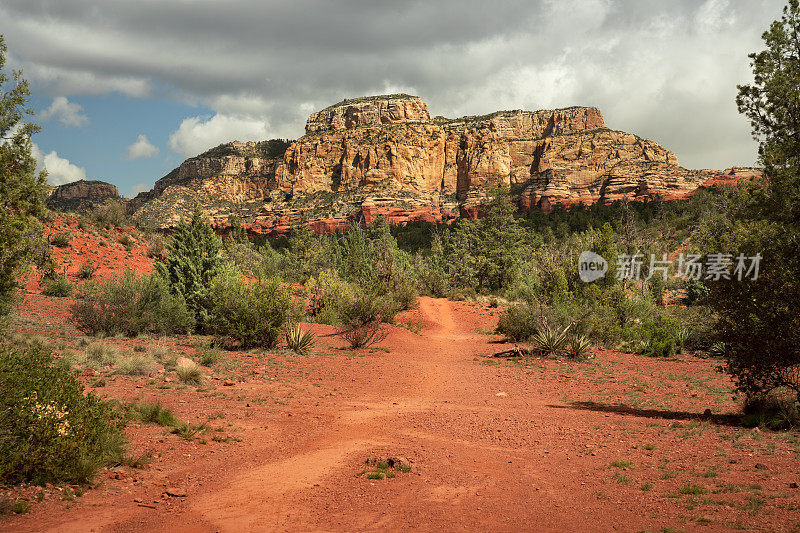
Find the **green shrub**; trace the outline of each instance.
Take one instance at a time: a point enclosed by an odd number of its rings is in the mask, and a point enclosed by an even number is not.
[[[747,398],[744,405],[742,424],[747,427],[766,427],[773,430],[791,430],[800,427],[800,405],[795,394],[774,390],[768,393],[753,395]]]
[[[163,365],[166,370],[174,370],[177,363],[177,357],[168,347],[158,345],[150,348],[149,353],[153,359]]]
[[[151,237],[150,243],[147,249],[146,253],[147,257],[155,259],[161,258],[165,250],[165,246],[164,237],[160,234],[156,234]]]
[[[0,327],[5,325],[2,321],[10,312],[17,299],[19,274],[34,258],[40,267],[49,259],[50,247],[42,237],[42,227],[40,220],[49,215],[44,201],[47,195],[46,171],[37,169],[38,163],[32,152],[31,136],[41,130],[32,120],[33,111],[28,104],[30,96],[29,84],[22,76],[21,71],[5,71],[7,50],[4,40],[0,35],[0,118],[0,194]]]
[[[212,281],[210,293],[211,310],[210,315],[210,326],[215,336],[232,340],[242,348],[255,347],[273,348],[283,332],[284,326],[295,313],[295,308],[291,295],[288,290],[282,288],[278,280],[260,280],[251,285],[246,284],[242,276],[234,267],[228,266]]]
[[[75,286],[65,278],[61,277],[57,277],[57,278],[48,282],[41,291],[41,294],[45,296],[58,297],[67,297],[71,295]]]
[[[469,301],[467,302],[475,301],[477,297],[477,293],[474,287],[469,286],[469,287],[453,287],[447,295],[447,298],[453,301]]]
[[[99,226],[109,229],[112,226],[122,226],[126,221],[126,213],[124,205],[120,201],[110,200],[103,205],[96,207],[91,214],[92,217]]]
[[[692,278],[685,281],[685,295],[683,298],[683,303],[688,306],[703,303],[705,302],[709,294],[709,289],[702,281]]]
[[[675,342],[673,339],[645,339],[647,340],[640,341],[636,347],[636,354],[652,357],[668,357],[673,355],[676,353]]]
[[[102,284],[87,284],[84,288],[83,300],[75,304],[71,310],[71,318],[77,328],[84,333],[91,335],[105,334],[111,336],[121,333],[132,336],[144,333],[161,334],[184,333],[191,329],[193,321],[182,298],[170,293],[166,283],[162,278],[154,274],[137,276],[131,271],[127,270],[120,278],[113,278]]]
[[[591,343],[585,335],[573,334],[570,337],[566,345],[565,354],[569,358],[577,360],[585,359],[588,355]]]
[[[89,279],[93,278],[95,273],[99,268],[91,259],[87,259],[79,268],[77,273],[77,277],[81,279]]]
[[[350,292],[337,295],[337,300],[335,304],[336,315],[341,326],[338,333],[354,348],[366,346],[384,339],[387,332],[381,327],[382,322],[386,322],[392,320],[396,311],[390,298],[376,298],[365,294],[356,287]]]
[[[55,234],[50,238],[50,242],[53,246],[60,247],[67,247],[71,243],[72,237],[69,232],[61,232]]]
[[[129,353],[120,357],[115,368],[115,373],[124,375],[135,376],[139,376],[148,374],[153,370],[155,361],[149,354],[135,353]]]
[[[123,421],[110,405],[99,399],[91,392],[84,396],[83,387],[73,374],[55,361],[50,353],[37,347],[22,351],[2,347],[0,351],[0,405],[4,406],[0,413],[0,480],[10,483],[27,482],[40,483],[85,483],[90,481],[100,467],[121,462],[124,454]]]
[[[436,233],[431,244],[431,250],[429,255],[417,254],[414,257],[414,276],[421,292],[436,297],[446,297],[451,291],[450,282],[442,249],[442,240],[440,235]]]
[[[145,423],[154,424],[161,426],[169,426],[173,427],[178,426],[180,422],[169,409],[165,408],[159,401],[153,402],[146,402],[139,404],[131,404],[128,408],[128,416],[141,421]]]
[[[234,264],[239,268],[241,272],[250,277],[269,277],[276,275],[280,270],[280,268],[273,268],[264,263],[265,257],[264,253],[269,245],[262,250],[257,249],[254,245],[245,239],[244,241],[232,240],[225,240],[224,245],[224,255],[226,260]],[[264,276],[262,270],[270,270]]]
[[[165,255],[154,263],[155,270],[167,281],[170,291],[185,301],[186,307],[194,318],[193,324],[198,332],[204,332],[208,326],[209,310],[213,305],[210,301],[210,287],[222,264],[221,252],[222,242],[204,217],[198,205],[196,205],[190,223],[182,222],[175,227],[170,244]]]
[[[723,342],[715,342],[710,348],[708,352],[709,357],[718,358],[724,358],[726,354],[726,344]]]
[[[220,358],[220,351],[214,347],[208,346],[202,346],[197,354],[197,358],[201,365],[209,367],[218,362]]]
[[[134,244],[134,243],[130,236],[128,235],[123,235],[122,237],[118,239],[118,242],[124,246],[127,251],[129,251],[133,248]]]
[[[393,305],[396,310],[394,314],[406,310],[413,308],[417,304],[418,296],[414,281],[409,277],[398,277],[390,286],[388,294],[391,298]]]
[[[0,516],[12,514],[27,514],[30,510],[30,504],[23,500],[14,500],[4,496],[0,496]]]
[[[683,335],[681,325],[674,319],[668,316],[644,317],[639,323],[625,330],[628,338],[636,339],[636,352],[641,355],[656,357],[668,357],[674,355],[678,349],[678,344]]]
[[[623,305],[619,305],[622,300],[615,289],[606,289],[602,294],[598,289],[596,297],[585,295],[579,298],[574,298],[555,302],[550,308],[545,308],[545,315],[552,323],[563,327],[569,324],[574,324],[572,328],[573,333],[585,336],[597,345],[616,346],[623,338],[623,329],[622,324],[624,320],[638,320],[635,316],[628,315],[624,317]]]
[[[114,366],[120,361],[120,353],[116,346],[100,342],[94,342],[86,346],[84,353],[84,360],[88,365],[93,367],[100,366]]]
[[[800,153],[800,123],[797,119],[799,108],[800,69],[796,59],[800,41],[800,2],[791,0],[784,6],[781,18],[773,22],[763,34],[765,49],[749,55],[754,83],[738,86],[737,104],[740,112],[750,119],[753,135],[759,139],[759,165],[764,167],[764,180],[747,187],[736,187],[736,193],[741,201],[725,207],[732,219],[733,238],[715,251],[763,257],[760,274],[741,281],[736,276],[712,284],[708,300],[719,316],[716,332],[725,345],[725,369],[735,380],[738,390],[752,397],[778,389],[790,390],[800,403],[800,317],[796,303],[800,298]]]
[[[511,340],[517,342],[526,340],[536,333],[538,327],[541,309],[527,304],[522,304],[506,308],[500,315],[496,331]]]
[[[675,306],[668,308],[669,314],[678,321],[683,331],[676,340],[679,348],[684,348],[694,352],[709,352],[716,340],[714,334],[713,328],[717,318],[709,307],[702,305],[695,305],[687,307]],[[681,339],[682,335],[686,338]]]
[[[537,330],[530,338],[532,351],[543,356],[550,356],[563,355],[567,348],[570,338],[569,333],[570,325],[562,328],[550,326],[546,320],[542,320]]]

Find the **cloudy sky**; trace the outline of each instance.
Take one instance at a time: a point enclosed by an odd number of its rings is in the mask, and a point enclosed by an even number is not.
[[[61,183],[87,177],[114,182],[126,196],[146,189],[184,159],[226,141],[301,136],[307,114],[347,97],[398,92],[420,95],[433,115],[458,116],[507,109],[537,109],[583,105],[600,106],[609,127],[652,138],[675,152],[681,164],[694,169],[754,164],[756,145],[735,106],[736,84],[750,80],[748,53],[761,49],[760,33],[779,15],[785,0],[569,0],[419,1],[107,0],[0,0],[0,30],[8,47],[8,67],[22,68],[32,87],[32,102],[44,131],[35,137],[38,158],[49,170],[51,183]]]

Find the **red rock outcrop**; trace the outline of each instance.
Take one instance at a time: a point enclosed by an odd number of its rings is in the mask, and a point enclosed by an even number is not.
[[[307,121],[305,130],[307,134],[322,132],[347,130],[362,126],[381,126],[391,124],[414,122],[429,122],[430,118],[426,104],[418,97],[402,94],[397,94],[350,99],[346,99],[323,110],[310,115]]]
[[[715,173],[702,183],[701,187],[711,189],[722,187],[734,187],[746,182],[762,180],[764,177],[764,172],[762,168],[746,167],[731,167],[724,170],[719,173]]]
[[[708,171],[693,171],[680,167],[673,153],[650,140],[607,128],[601,112],[592,106],[530,112],[519,110],[453,119],[431,118],[422,99],[404,94],[346,100],[308,117],[305,135],[292,143],[263,148],[273,142],[225,144],[186,162],[157,183],[154,190],[131,201],[133,216],[163,225],[171,225],[199,202],[209,215],[223,221],[230,215],[241,217],[256,231],[279,233],[302,218],[322,228],[341,229],[354,220],[370,220],[379,213],[396,223],[412,220],[446,221],[455,216],[477,216],[487,197],[498,185],[507,186],[518,196],[520,209],[548,209],[559,203],[612,202],[621,198],[644,199],[655,197],[676,198],[688,195],[714,175]]]

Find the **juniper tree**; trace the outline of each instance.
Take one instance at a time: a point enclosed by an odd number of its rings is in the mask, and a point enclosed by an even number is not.
[[[529,237],[514,214],[516,209],[507,187],[498,187],[490,192],[492,198],[485,207],[485,215],[476,221],[461,220],[448,232],[443,235],[443,253],[446,258],[449,275],[456,286],[472,287],[480,291],[495,291],[507,288],[510,283],[515,268],[523,258],[529,256]]]
[[[762,37],[767,48],[750,56],[754,77],[753,83],[739,86],[737,100],[738,110],[750,119],[754,137],[760,142],[759,157],[765,169],[765,183],[750,188],[744,200],[733,206],[736,225],[732,228],[742,236],[738,241],[738,249],[726,251],[753,256],[758,253],[764,255],[758,280],[740,281],[736,278],[711,283],[709,301],[721,317],[716,330],[725,344],[726,367],[737,381],[740,390],[752,396],[782,387],[793,390],[800,401],[800,315],[797,303],[800,299],[800,7],[797,0],[790,0],[784,9],[782,19],[774,21]]]
[[[196,205],[191,219],[188,223],[182,220],[175,229],[164,258],[155,262],[155,268],[168,282],[172,292],[183,297],[190,312],[194,315],[196,328],[199,332],[204,331],[208,323],[209,289],[212,280],[218,273],[222,263],[221,253],[222,241],[216,234],[202,214],[199,205]]]
[[[39,131],[39,127],[27,120],[34,113],[27,105],[30,93],[28,84],[20,71],[13,71],[10,76],[4,72],[6,47],[3,39],[0,35],[0,319],[10,312],[17,288],[16,278],[19,269],[31,259],[33,252],[41,242],[41,233],[37,218],[42,216],[46,210],[44,202],[46,172],[36,172],[36,161],[32,155],[31,136]]]

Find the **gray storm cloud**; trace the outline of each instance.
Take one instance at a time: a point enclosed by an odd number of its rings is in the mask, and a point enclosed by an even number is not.
[[[630,131],[655,140],[674,151],[683,165],[695,168],[720,168],[733,164],[753,164],[757,150],[746,121],[738,115],[733,101],[737,84],[749,81],[748,53],[761,48],[759,35],[780,13],[782,0],[632,1],[592,0],[529,1],[359,2],[350,1],[246,2],[176,1],[0,0],[0,18],[14,65],[23,67],[36,88],[55,97],[116,92],[139,98],[173,98],[206,104],[218,113],[213,117],[190,117],[172,134],[170,147],[186,153],[226,135],[300,136],[307,113],[347,97],[398,91],[415,93],[426,99],[431,113],[449,116],[484,113],[500,109],[533,109],[592,104],[601,108],[610,127]]]

